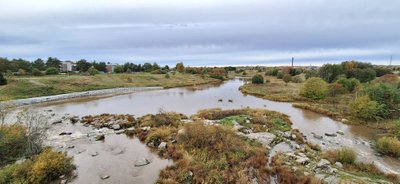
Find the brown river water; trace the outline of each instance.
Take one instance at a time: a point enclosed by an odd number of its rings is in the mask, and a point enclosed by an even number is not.
[[[320,144],[323,149],[343,147],[350,147],[357,151],[360,160],[375,163],[382,171],[400,173],[400,160],[392,158],[376,156],[372,146],[375,135],[382,133],[377,130],[364,127],[347,125],[322,115],[306,110],[295,108],[289,103],[275,102],[243,94],[239,91],[239,87],[245,83],[239,79],[235,79],[219,84],[204,85],[186,88],[178,88],[141,92],[108,97],[98,97],[38,104],[30,107],[40,110],[52,109],[56,114],[68,114],[81,116],[105,113],[126,114],[132,114],[137,117],[151,113],[156,113],[161,110],[178,112],[188,115],[196,114],[197,110],[211,108],[234,109],[247,107],[256,108],[263,108],[280,112],[289,115],[294,127],[298,129],[312,142]],[[136,139],[129,138],[124,135],[117,135],[110,133],[103,143],[79,138],[98,130],[88,127],[77,125],[60,124],[51,129],[57,134],[62,131],[69,131],[74,133],[65,141],[63,137],[57,136],[50,138],[53,146],[69,147],[65,144],[72,144],[76,147],[67,151],[74,156],[74,161],[77,166],[78,177],[73,183],[153,183],[157,178],[159,171],[173,161],[160,159]],[[133,161],[145,157],[152,161],[149,165],[137,168],[133,166]],[[344,134],[333,137],[323,136],[322,140],[313,137],[313,133],[320,135],[327,133],[334,133],[341,130]],[[112,176],[104,181],[99,178],[104,174]],[[93,157],[93,152],[98,152],[98,156]]]

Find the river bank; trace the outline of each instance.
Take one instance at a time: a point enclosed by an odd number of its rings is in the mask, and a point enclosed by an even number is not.
[[[207,76],[203,76],[197,75],[176,73],[175,75],[168,73],[168,77],[164,74],[136,73],[134,74],[99,74],[94,76],[72,75],[40,76],[42,77],[13,77],[8,80],[8,84],[0,87],[0,101],[4,101],[37,97],[57,95],[78,92],[90,91],[104,89],[120,88],[143,87],[159,87],[168,88],[188,86],[198,85],[216,82],[220,82],[220,80],[214,79]]]

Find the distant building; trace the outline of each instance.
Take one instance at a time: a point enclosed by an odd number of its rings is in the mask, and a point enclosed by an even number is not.
[[[107,64],[106,67],[107,72],[110,73],[114,72],[115,66],[117,65],[113,64]]]
[[[76,64],[74,62],[70,61],[64,61],[63,63],[62,61],[61,68],[61,72],[72,72],[76,71]]]

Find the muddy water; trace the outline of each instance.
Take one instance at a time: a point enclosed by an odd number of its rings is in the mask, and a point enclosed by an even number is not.
[[[147,147],[136,138],[131,138],[123,134],[117,135],[113,130],[107,129],[95,129],[91,127],[86,127],[81,124],[71,124],[68,120],[62,123],[53,125],[48,132],[49,135],[47,144],[60,151],[66,151],[68,155],[73,156],[73,161],[76,166],[77,177],[70,182],[75,184],[88,183],[131,183],[144,184],[155,183],[158,177],[160,171],[173,162],[168,160],[159,158],[156,154],[152,153]],[[135,165],[136,161],[146,159],[150,162],[148,165],[137,167]],[[104,141],[96,141],[95,137],[100,134],[106,135]],[[71,135],[59,135],[61,132],[72,133]]]
[[[208,85],[189,88],[176,88],[172,89],[142,92],[104,98],[96,98],[87,100],[75,100],[53,103],[42,104],[36,107],[40,109],[52,109],[58,113],[67,113],[81,116],[90,114],[111,113],[127,113],[139,116],[150,113],[156,113],[161,109],[167,111],[174,111],[190,115],[196,113],[199,109],[215,108],[230,109],[247,107],[256,108],[264,108],[284,113],[290,116],[294,128],[298,129],[307,136],[309,141],[320,144],[324,148],[334,148],[346,146],[356,150],[361,161],[373,162],[381,169],[388,172],[400,172],[400,161],[396,159],[375,156],[375,153],[371,147],[372,139],[381,132],[364,127],[352,126],[346,125],[319,114],[309,111],[295,108],[289,103],[274,102],[251,96],[242,94],[238,89],[244,82],[238,79],[235,79],[224,83],[220,85]],[[324,136],[322,140],[317,139],[313,137],[313,133],[320,135],[327,133],[334,133],[339,130],[345,133],[336,137],[328,137]],[[222,102],[218,101],[222,98]],[[234,102],[227,101],[231,100]]]

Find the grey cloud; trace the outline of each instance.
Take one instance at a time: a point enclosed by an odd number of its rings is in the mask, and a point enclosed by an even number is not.
[[[97,1],[91,0],[82,2],[75,0],[61,0],[57,1],[41,0],[35,2],[19,0],[0,3],[0,43],[1,55],[8,57],[25,57],[30,58],[56,56],[65,59],[77,59],[82,58],[102,60],[111,60],[116,62],[133,61],[154,61],[171,64],[178,60],[186,62],[191,65],[251,64],[284,62],[286,57],[296,56],[303,64],[310,63],[356,59],[375,62],[382,62],[392,55],[396,58],[400,51],[400,2],[392,0],[375,1],[369,0],[356,0],[352,1],[338,0],[331,1],[313,0],[297,1],[293,0],[273,1],[256,0],[186,1],[181,0],[163,1],[139,1],[111,0]],[[28,49],[34,47],[34,52]]]

